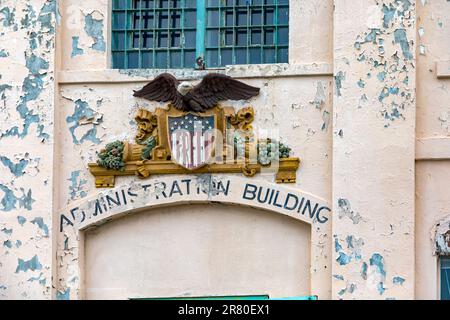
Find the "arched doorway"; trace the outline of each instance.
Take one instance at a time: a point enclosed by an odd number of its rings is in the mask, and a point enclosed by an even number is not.
[[[222,204],[190,204],[150,209],[111,221],[93,230],[86,231],[84,235],[84,267],[85,299],[118,299],[164,297],[232,295],[256,295],[267,294],[271,297],[297,296],[314,294],[311,290],[311,256],[311,226],[299,220],[255,208]]]

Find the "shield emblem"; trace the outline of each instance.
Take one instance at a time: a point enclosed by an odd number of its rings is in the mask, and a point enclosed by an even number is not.
[[[215,129],[216,121],[214,115],[206,116],[201,116],[190,113],[180,116],[168,116],[168,126],[170,145],[173,161],[187,169],[193,170],[204,166],[213,156],[215,141]]]

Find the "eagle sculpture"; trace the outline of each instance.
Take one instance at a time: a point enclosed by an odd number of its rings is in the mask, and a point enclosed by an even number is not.
[[[151,101],[166,102],[170,101],[174,107],[180,110],[185,111],[203,112],[215,106],[219,101],[228,100],[247,100],[259,94],[260,89],[246,84],[236,80],[226,75],[215,73],[211,73],[205,76],[199,84],[195,86],[187,82],[180,82],[172,75],[167,73],[163,73],[146,85],[140,90],[134,92],[134,96],[143,98]]]

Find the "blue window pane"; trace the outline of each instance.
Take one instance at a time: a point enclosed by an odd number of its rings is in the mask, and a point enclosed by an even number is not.
[[[251,5],[252,1],[250,0],[236,0],[236,5],[243,6],[247,5]]]
[[[252,0],[252,5],[256,6],[254,5],[260,5],[264,4],[264,0]]]
[[[261,54],[261,49],[259,48],[251,48],[249,49],[250,59],[250,63],[253,64],[258,64],[262,63]]]
[[[126,9],[127,7],[128,0],[113,0],[113,9]]]
[[[220,4],[220,0],[208,0],[207,3],[208,6],[219,6]]]
[[[230,46],[234,45],[234,33],[232,29],[230,30],[225,31],[225,46]]]
[[[236,42],[237,46],[243,46],[247,45],[247,33],[246,29],[242,29],[244,30],[238,30],[236,36]]]
[[[277,0],[265,0],[265,4],[270,5],[276,4],[275,3],[275,1]]]
[[[195,28],[196,26],[196,11],[191,11],[191,10],[189,11],[185,11],[184,22],[184,27],[187,28]]]
[[[132,48],[140,48],[140,33],[138,32],[134,33],[132,33]]]
[[[226,6],[233,6],[234,5],[234,1],[236,0],[226,0]]]
[[[251,44],[253,45],[262,44],[262,33],[260,29],[253,29],[251,33]]]
[[[170,3],[170,7],[173,8],[180,8],[181,6],[182,0],[171,0]]]
[[[450,257],[441,257],[441,276],[440,274],[441,282],[441,300],[450,300]]]
[[[225,20],[226,26],[234,26],[234,12],[229,10],[230,11],[226,11],[225,16]]]
[[[208,30],[207,33],[207,38],[206,45],[209,47],[217,47],[219,44],[219,40],[218,34],[219,36],[218,30]]]
[[[180,47],[181,45],[181,34],[178,30],[177,32],[171,32],[171,47]]]
[[[181,68],[182,66],[182,61],[181,51],[174,51],[170,53],[170,64],[171,68]]]
[[[219,25],[220,20],[219,19],[219,11],[217,10],[208,10],[207,14],[208,26],[211,27],[218,27]]]
[[[142,68],[152,68],[153,66],[153,52],[151,51],[145,51],[141,53],[141,56]]]
[[[117,12],[113,15],[112,24],[113,29],[125,29],[126,27],[126,17],[125,12]]]
[[[159,18],[158,28],[168,28],[169,24],[169,18],[167,14],[168,13],[160,13]]]
[[[171,16],[171,28],[180,28],[181,26],[181,11],[172,11]]]
[[[193,67],[195,66],[195,62],[196,58],[195,55],[195,51],[185,51],[184,54],[184,67],[190,68],[188,67]]]
[[[161,48],[168,47],[168,36],[167,32],[158,32],[158,48]]]
[[[169,6],[169,0],[159,0],[159,4],[158,2],[159,6],[157,7],[162,8],[168,8]]]
[[[289,12],[288,8],[279,8],[278,11],[278,24],[285,24],[287,25],[289,21]]]
[[[289,42],[288,29],[287,27],[283,27],[278,29],[278,45],[288,45]]]
[[[263,54],[263,63],[275,63],[275,49],[264,49]]]
[[[236,58],[236,64],[246,64],[247,62],[247,49],[236,49],[235,51],[236,55],[235,60]]]
[[[184,47],[187,48],[195,48],[196,44],[196,32],[194,31],[185,31],[184,34]]]
[[[123,52],[115,52],[112,54],[113,60],[113,64],[114,68],[119,68],[117,69],[125,68],[125,53]]]
[[[167,52],[165,51],[157,51],[156,54],[156,68],[162,68],[164,69],[168,67],[167,64]]]
[[[262,25],[262,10],[252,10],[251,17],[251,23],[253,26]]]
[[[269,25],[273,25],[274,23],[274,10],[270,8],[271,9],[267,8],[266,10],[265,8],[264,20],[264,24]]]
[[[221,65],[225,66],[226,65],[231,65],[232,63],[232,49],[225,49],[221,50]]]
[[[146,9],[150,8],[154,8],[155,0],[140,0],[140,5],[137,7],[143,9],[148,8]]]
[[[274,43],[274,30],[272,29],[266,29],[264,33],[264,44],[267,45],[273,45]]]
[[[288,5],[289,4],[289,0],[278,0],[278,4],[281,5]]]
[[[114,49],[119,50],[124,50],[125,48],[125,32],[115,32],[113,37],[113,41]]]
[[[137,52],[129,52],[128,55],[128,68],[133,69],[139,68],[139,52],[135,51]]]
[[[236,25],[241,26],[246,26],[247,24],[247,11],[238,11],[236,17]]]
[[[288,63],[288,49],[286,48],[279,48],[278,51],[278,62],[281,63]]]
[[[219,63],[218,56],[218,50],[207,50],[206,55],[206,61],[207,67],[211,68],[218,67]]]
[[[142,12],[141,21],[141,28],[148,29],[153,29],[154,27],[154,16],[152,12],[144,11],[146,12]]]
[[[185,6],[188,8],[195,8],[196,6],[196,0],[185,0]]]
[[[154,47],[153,38],[153,32],[143,32],[142,35],[142,47],[145,48],[152,48]]]
[[[141,23],[140,25],[141,20],[140,17],[140,13],[138,12],[134,12],[129,14],[129,20],[131,24],[128,28],[135,29],[137,29],[141,28]]]

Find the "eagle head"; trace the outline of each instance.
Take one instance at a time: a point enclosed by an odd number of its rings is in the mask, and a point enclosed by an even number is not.
[[[188,82],[182,82],[182,83],[178,85],[177,89],[180,94],[184,96],[185,95],[191,90],[192,90],[194,86]]]

